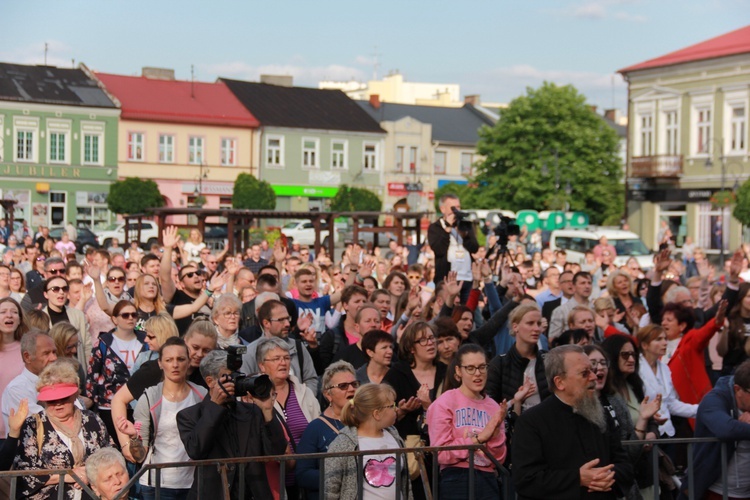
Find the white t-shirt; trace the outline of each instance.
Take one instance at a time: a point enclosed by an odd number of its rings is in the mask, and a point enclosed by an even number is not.
[[[368,499],[376,499],[391,500],[396,498],[396,454],[391,454],[363,455],[363,498]],[[377,438],[358,436],[359,450],[373,450],[394,449],[399,447],[398,443],[390,433],[383,431],[383,437]]]
[[[143,346],[137,338],[127,341],[120,339],[115,335],[113,335],[113,340],[111,346],[111,348],[125,364],[131,373],[138,355],[141,351]]]
[[[172,402],[163,397],[161,401],[161,410],[158,427],[158,431],[154,439],[154,445],[150,448],[148,457],[144,463],[160,463],[183,462],[190,460],[179,434],[176,421],[176,414],[183,409],[194,405],[193,399],[189,395],[181,402]],[[168,468],[162,469],[161,478],[161,486],[166,488],[185,489],[192,487],[194,467],[182,467],[180,468]],[[140,484],[147,486],[155,486],[155,472],[150,479],[146,472],[140,479]]]
[[[457,280],[462,281],[472,281],[473,277],[471,267],[471,257],[469,251],[463,247],[463,242],[457,231],[453,229],[450,234],[450,240],[447,258],[451,265],[451,271],[457,272]]]
[[[528,397],[522,404],[522,411],[525,411],[530,408],[537,405],[541,402],[540,396],[538,390],[534,394]],[[528,376],[536,385],[535,368],[537,360],[538,359],[534,358],[528,364],[524,372],[524,382]]]
[[[202,249],[206,248],[206,244],[202,242],[196,244],[188,240],[183,246],[183,250],[188,253],[188,259],[190,262],[201,263],[200,253]]]

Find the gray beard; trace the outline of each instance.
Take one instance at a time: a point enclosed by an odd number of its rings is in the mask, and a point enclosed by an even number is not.
[[[604,410],[599,400],[595,394],[587,394],[586,396],[576,403],[573,407],[573,412],[580,415],[600,429],[603,434],[607,429],[606,418],[604,414]]]

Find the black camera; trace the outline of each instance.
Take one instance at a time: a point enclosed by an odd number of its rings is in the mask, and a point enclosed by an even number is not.
[[[459,210],[455,207],[451,207],[452,213],[454,214],[456,221],[454,224],[462,238],[465,238],[473,229],[473,223],[470,219],[471,215],[469,212],[464,212]]]
[[[497,243],[500,248],[501,253],[506,251],[510,236],[520,236],[520,226],[516,224],[516,219],[505,216],[503,215],[497,214],[492,217],[492,222],[496,223],[495,228],[491,231],[497,236],[498,240]]]
[[[246,346],[238,345],[227,347],[227,367],[232,373],[228,376],[234,384],[236,397],[241,397],[249,394],[254,398],[260,400],[267,400],[271,395],[273,385],[268,375],[264,374],[247,375],[239,371],[242,365],[242,357],[247,351]]]

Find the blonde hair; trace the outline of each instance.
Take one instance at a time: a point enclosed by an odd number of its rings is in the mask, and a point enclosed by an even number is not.
[[[217,341],[218,337],[218,332],[215,325],[210,321],[206,319],[197,319],[192,322],[188,330],[183,338],[186,341],[190,339],[193,335],[199,334]]]
[[[27,327],[26,331],[34,328],[42,331],[46,333],[50,331],[50,325],[51,321],[48,314],[41,310],[34,309],[24,314],[24,321]]]
[[[147,274],[142,274],[137,278],[134,288],[133,303],[137,309],[141,309],[141,305],[147,300],[142,295],[141,291],[145,281],[148,278],[154,279],[157,287],[157,294],[152,302],[155,313],[160,313],[166,311],[166,307],[159,285],[158,281],[153,275]]]
[[[588,307],[584,306],[575,306],[569,311],[567,319],[567,324],[570,328],[573,324],[575,319],[576,314],[583,312],[591,314],[595,320],[595,311]]]
[[[612,309],[616,309],[616,307],[613,299],[610,295],[610,297],[600,297],[593,301],[594,309],[598,315],[599,314],[604,311]]]
[[[540,308],[535,304],[521,304],[512,311],[509,318],[510,325],[512,325],[520,323],[525,315],[533,311],[537,312],[541,312]],[[511,330],[512,333],[512,327]]]
[[[147,333],[151,333],[155,336],[159,346],[163,345],[166,340],[171,337],[179,337],[179,332],[175,323],[171,316],[165,312],[161,312],[156,315],[149,318],[144,324],[144,329]]]
[[[36,389],[38,392],[41,388],[60,383],[65,383],[74,384],[78,386],[80,382],[78,374],[77,363],[71,358],[61,358],[48,365],[40,374],[36,384]]]
[[[628,279],[628,290],[631,291],[633,282],[632,276],[628,273],[619,269],[612,272],[608,277],[606,285],[606,289],[611,297],[618,297],[619,293],[615,290],[614,286],[614,282],[617,278],[622,276]]]
[[[395,402],[396,396],[395,390],[388,384],[379,384],[367,383],[358,388],[353,399],[349,400],[344,406],[341,413],[341,421],[344,425],[352,427],[358,427],[364,423],[371,416],[373,411],[388,406],[389,402]]]
[[[67,322],[60,322],[52,326],[53,327],[49,330],[49,334],[54,341],[57,351],[58,358],[62,358],[67,357],[66,352],[66,347],[71,338],[79,333],[77,329],[71,324]]]

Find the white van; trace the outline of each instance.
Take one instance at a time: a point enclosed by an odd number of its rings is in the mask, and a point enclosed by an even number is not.
[[[585,251],[592,249],[596,246],[602,236],[606,236],[609,244],[615,247],[617,254],[615,265],[620,266],[624,265],[630,257],[635,257],[642,269],[647,269],[653,266],[653,253],[649,250],[636,233],[617,229],[609,229],[598,228],[585,230],[575,229],[559,229],[552,232],[550,238],[550,248],[554,250],[563,249],[567,252],[567,260],[570,262],[585,263]]]

